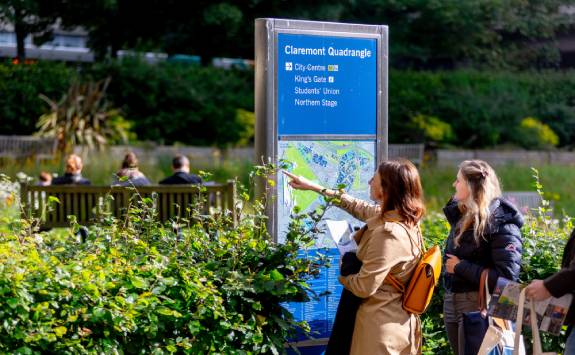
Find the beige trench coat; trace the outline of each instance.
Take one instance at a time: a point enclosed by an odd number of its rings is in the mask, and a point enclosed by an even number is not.
[[[408,282],[419,260],[421,253],[421,245],[417,227],[411,227],[398,223],[402,220],[397,212],[389,211],[382,217],[380,207],[344,194],[342,194],[340,207],[367,224],[367,231],[357,234],[356,239],[358,246],[357,257],[363,264],[359,273],[339,278],[340,282],[355,295],[364,299],[357,312],[351,350],[351,354],[363,355],[374,354],[419,354],[421,350],[421,334],[419,318],[402,310],[402,294],[384,280],[390,272],[404,284]]]

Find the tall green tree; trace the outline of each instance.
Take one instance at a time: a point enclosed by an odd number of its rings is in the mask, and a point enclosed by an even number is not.
[[[114,56],[118,49],[135,49],[200,55],[206,62],[216,56],[240,57],[249,58],[253,56],[254,20],[259,17],[270,17],[360,23],[385,24],[390,25],[390,50],[392,66],[402,68],[450,68],[461,66],[509,68],[552,67],[559,63],[559,54],[556,42],[557,35],[573,29],[574,17],[561,9],[573,0],[318,0],[310,1],[294,0],[197,0],[192,3],[181,0],[93,0],[87,1],[57,0],[65,5],[60,12],[66,25],[83,25],[90,33],[90,45],[100,57],[107,55]]]
[[[114,56],[119,49],[134,49],[150,51],[162,51],[171,54],[179,53],[200,55],[207,62],[215,56],[252,57],[254,48],[253,39],[254,19],[258,17],[284,17],[336,21],[340,19],[345,9],[344,2],[321,0],[310,3],[299,0],[288,1],[282,0],[265,1],[261,0],[197,0],[192,3],[180,0],[98,0],[84,1],[62,0],[65,5],[62,10],[63,22],[68,26],[81,25],[89,31],[90,38],[89,45],[99,57]]]
[[[27,36],[32,35],[35,44],[39,45],[51,39],[53,31],[53,25],[57,22],[56,0],[2,0],[0,3],[0,20],[9,23],[14,27],[14,31],[16,35],[17,49],[17,56],[19,61],[22,62],[26,59],[25,40]]]
[[[89,32],[88,45],[94,52],[97,59],[102,59],[107,56],[116,57],[117,51],[125,47],[130,48],[131,44],[126,39],[132,32],[136,31],[133,25],[134,20],[137,20],[139,15],[139,8],[136,3],[128,4],[124,1],[118,0],[93,0],[85,1],[63,0],[59,9],[62,22],[65,27],[81,26]]]
[[[372,23],[382,23],[390,26],[390,49],[392,65],[396,67],[450,67],[463,65],[516,68],[535,66],[543,67],[558,65],[559,53],[555,40],[558,34],[573,29],[575,18],[563,10],[563,6],[571,4],[572,0],[374,0],[351,0],[345,20]]]

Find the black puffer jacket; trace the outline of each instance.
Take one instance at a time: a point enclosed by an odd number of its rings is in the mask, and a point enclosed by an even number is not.
[[[455,268],[454,274],[449,274],[444,271],[444,285],[445,289],[455,293],[474,291],[478,291],[481,272],[485,267],[490,269],[488,281],[490,290],[494,289],[498,277],[503,277],[514,281],[518,279],[521,265],[522,241],[520,229],[524,221],[522,215],[513,204],[503,198],[497,198],[492,201],[490,208],[491,213],[490,220],[483,237],[480,241],[479,245],[474,241],[472,229],[465,231],[461,237],[459,247],[455,246],[454,240],[456,233],[456,227],[462,217],[456,201],[450,200],[444,208],[444,212],[451,227],[444,254],[444,266],[448,254],[457,256],[461,261]]]

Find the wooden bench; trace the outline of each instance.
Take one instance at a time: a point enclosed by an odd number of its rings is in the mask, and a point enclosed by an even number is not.
[[[420,167],[422,165],[424,158],[424,144],[388,144],[388,155],[389,159],[396,159],[401,158],[408,159],[416,165]]]
[[[535,209],[541,206],[542,202],[540,195],[536,192],[526,191],[507,191],[503,193],[503,197],[514,204],[522,213],[532,212],[534,208]]]
[[[73,185],[49,186],[34,186],[22,183],[20,192],[23,218],[38,218],[42,229],[62,227],[68,227],[70,223],[68,216],[75,216],[78,223],[82,225],[91,225],[108,215],[118,218],[123,218],[131,202],[136,198],[150,198],[161,222],[165,222],[175,218],[188,218],[187,207],[195,204],[201,197],[204,202],[201,207],[203,214],[208,214],[214,209],[222,211],[231,211],[233,223],[237,223],[237,212],[235,207],[236,186],[234,180],[224,184],[211,184],[202,186],[192,185],[177,185],[145,186],[136,188],[113,186],[77,186]],[[51,202],[55,198],[60,202]]]
[[[51,159],[54,157],[56,150],[56,140],[52,138],[43,138],[31,136],[10,136],[0,135],[0,158],[20,159],[24,158],[33,157],[37,159]]]

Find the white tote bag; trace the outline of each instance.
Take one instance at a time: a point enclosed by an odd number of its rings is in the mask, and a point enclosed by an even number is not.
[[[508,329],[500,328],[492,324],[490,324],[478,353],[480,355],[510,355],[515,352],[515,344],[519,344],[517,355],[525,355],[525,348],[523,342],[523,337],[520,337],[519,343],[515,339],[515,332],[512,331],[510,326],[505,327]],[[504,321],[507,323],[510,321]]]
[[[511,353],[519,355],[525,355],[525,350],[522,337],[516,339],[515,334],[512,330],[511,322],[499,319],[495,320],[493,317],[489,317],[489,326],[486,333],[479,350],[478,355],[511,355]],[[488,288],[488,283],[486,277],[485,285],[486,301],[486,305],[489,305],[490,301],[490,296]],[[514,352],[516,347],[515,344],[520,344],[517,348],[518,352]]]
[[[543,352],[540,337],[539,330],[537,322],[537,317],[533,301],[529,299],[530,314],[530,318],[533,340],[533,355],[555,355],[558,353],[552,352]],[[520,293],[518,309],[516,321],[516,327],[515,340],[518,341],[522,331],[524,309],[525,297],[525,287]],[[514,351],[512,355],[516,355],[520,354]]]

